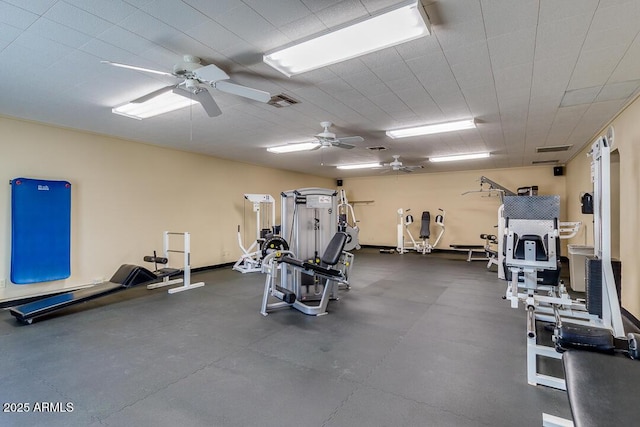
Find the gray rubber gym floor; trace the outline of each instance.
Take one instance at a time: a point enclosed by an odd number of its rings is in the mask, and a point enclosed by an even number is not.
[[[341,293],[341,299],[329,304],[330,315],[310,318],[290,308],[264,317],[259,314],[264,275],[257,273],[243,275],[228,268],[207,271],[193,276],[193,281],[205,280],[206,287],[172,295],[163,290],[134,289],[66,311],[61,315],[26,326],[19,325],[7,311],[0,312],[0,396],[3,403],[29,403],[54,402],[73,403],[72,413],[0,413],[0,426],[302,426],[540,426],[543,411],[568,418],[569,414],[565,392],[526,385],[525,311],[512,309],[502,298],[505,286],[482,262],[467,263],[463,254],[400,255],[382,254],[372,249],[358,250],[351,277],[352,289]]]

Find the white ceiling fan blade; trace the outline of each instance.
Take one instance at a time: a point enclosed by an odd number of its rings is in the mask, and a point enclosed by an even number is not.
[[[171,85],[159,89],[152,92],[148,94],[136,99],[132,101],[129,102],[133,103],[143,103],[164,93],[172,90],[176,88],[178,86],[176,85]]]
[[[205,111],[209,117],[216,117],[222,114],[222,112],[217,104],[211,95],[206,89],[202,88],[194,94],[191,92],[180,87],[176,87],[173,92],[179,95],[184,96],[191,99],[194,99],[200,103]]]
[[[260,102],[267,103],[271,98],[270,93],[256,89],[240,85],[226,81],[216,81],[213,86],[220,91],[240,96]]]
[[[331,143],[333,146],[346,149],[352,149],[356,146],[350,144],[346,144],[342,142],[342,139],[337,139]]]
[[[364,140],[365,139],[360,136],[350,136],[346,137],[341,137],[336,139],[341,143],[347,143],[347,144],[363,142]]]
[[[196,69],[192,72],[199,80],[208,82],[213,83],[217,82],[221,80],[226,80],[230,78],[228,74],[214,64],[210,64]]]
[[[99,62],[121,68],[130,69],[138,71],[152,73],[161,75],[172,76],[173,78],[173,74],[167,72],[150,69],[136,66],[109,61],[104,60]]]
[[[218,116],[222,114],[222,112],[212,96],[208,90],[203,89],[197,93],[196,92],[196,97],[202,106],[209,117],[214,117]]]

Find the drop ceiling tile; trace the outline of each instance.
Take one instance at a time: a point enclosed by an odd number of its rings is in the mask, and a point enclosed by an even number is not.
[[[326,26],[315,14],[311,14],[281,26],[279,26],[279,30],[293,42],[299,40],[309,37],[315,34],[326,30]]]
[[[329,29],[346,23],[356,19],[360,19],[369,15],[369,13],[359,0],[345,0],[315,12],[318,17]]]
[[[395,48],[391,47],[375,52],[364,55],[359,58],[365,65],[371,69],[391,64],[395,64],[403,62],[402,56],[400,56]]]
[[[526,28],[535,27],[537,23],[538,10],[538,6],[537,2],[521,2],[509,0],[481,0],[482,14],[484,18],[487,37],[489,38],[518,31]]]
[[[220,16],[228,12],[234,8],[238,5],[238,0],[217,0],[213,1],[209,0],[181,0],[185,3],[191,6],[195,9],[204,14],[210,18],[215,19]]]
[[[263,18],[263,17],[244,3],[239,3],[236,7],[215,18],[217,22],[247,42],[261,47],[264,43],[264,40],[277,31],[276,27]],[[276,47],[280,44],[285,44],[288,40],[285,36],[280,33],[283,39],[278,42],[270,48]],[[264,52],[270,49],[263,49]]]
[[[105,20],[76,7],[63,2],[58,2],[42,16],[46,18],[86,34],[94,36],[111,27],[113,24]]]
[[[569,85],[569,89],[573,89],[584,88],[603,85],[606,82],[627,49],[626,45],[615,45],[608,48],[589,51],[582,51],[577,63]]]
[[[96,61],[107,60],[115,62],[130,63],[136,59],[130,52],[110,44],[98,39],[91,39],[90,41],[79,48],[79,50],[91,55],[95,55]],[[135,61],[137,66],[138,65],[143,67],[152,68],[154,64],[139,63]],[[128,70],[137,73],[143,73],[130,70]],[[122,71],[126,71],[123,68]]]
[[[588,14],[592,16],[598,6],[599,2],[598,0],[566,0],[560,1],[548,0],[540,1],[539,16],[540,24],[546,24],[553,23],[553,25],[563,25],[553,21],[560,21],[572,16],[584,14]]]
[[[491,61],[491,65],[494,70],[497,68],[506,68],[525,63],[531,63],[534,57],[535,37],[536,33],[535,28],[526,28],[522,30],[510,33],[506,35],[498,36],[487,40]]]
[[[408,89],[411,90],[423,89],[422,84],[412,75],[409,77],[404,79],[394,80],[383,79],[391,91],[395,92]]]
[[[45,18],[41,18],[34,23],[29,29],[29,33],[33,34],[37,36],[57,42],[67,46],[76,48],[81,46],[91,40],[91,36]]]
[[[461,88],[467,88],[477,86],[487,86],[492,84],[495,79],[490,66],[488,58],[483,58],[485,59],[474,64],[473,62],[463,63],[452,65],[451,69],[458,84]]]
[[[145,5],[142,9],[148,14],[180,31],[197,26],[208,21],[209,18],[194,8],[181,2],[177,2],[172,0],[156,0]]]
[[[437,23],[438,26],[446,26],[455,23],[463,22],[464,23],[477,20],[482,14],[482,9],[479,1],[464,1],[432,2],[425,6],[426,10],[430,17],[433,16],[434,23]]]
[[[570,57],[577,58],[582,48],[583,43],[591,22],[592,15],[586,14],[575,15],[557,22],[542,24],[538,27],[536,38],[536,50],[535,54],[536,60],[563,57]]]
[[[495,85],[498,97],[499,98],[507,97],[511,98],[515,96],[529,96],[530,92],[532,73],[533,67],[533,63],[526,63],[503,69],[498,69],[494,70]]]
[[[0,22],[25,30],[37,20],[39,16],[36,14],[15,6],[0,1]]]
[[[58,42],[40,37],[34,34],[28,32],[24,32],[17,38],[13,44],[28,49],[33,54],[37,53],[37,57],[25,63],[30,63],[33,61],[40,64],[44,64],[48,65],[53,62],[73,52],[73,49]]]
[[[371,71],[380,79],[389,85],[391,82],[400,81],[408,81],[408,80],[419,83],[411,69],[401,60],[397,62],[392,62],[376,68],[372,68]]]
[[[300,0],[270,0],[267,2],[260,0],[244,0],[245,3],[261,15],[269,22],[277,27],[284,25],[303,18],[311,13],[308,7]]]
[[[137,54],[147,51],[153,47],[153,43],[148,40],[120,27],[114,25],[112,27],[98,35],[97,38],[110,44],[121,47],[125,50]]]
[[[108,1],[100,0],[65,0],[66,2],[71,4],[92,14],[112,23],[118,23],[137,10],[137,8],[121,0],[112,0]]]
[[[475,117],[486,116],[497,113],[499,109],[495,92],[493,85],[488,86],[476,86],[468,88],[463,88],[462,92],[465,99],[474,118]]]
[[[18,28],[8,24],[0,23],[0,41],[5,41],[3,42],[9,43],[16,39],[22,32],[22,30]]]
[[[640,80],[633,80],[631,81],[614,83],[606,84],[597,96],[595,102],[619,100],[625,100],[632,96],[637,91],[640,84]]]
[[[454,82],[455,78],[444,55],[441,54],[435,55],[431,58],[423,57],[416,58],[406,61],[407,65],[422,84],[426,86],[437,85],[441,82]]]
[[[627,51],[622,59],[617,65],[608,82],[617,82],[637,79],[639,77],[640,63],[640,37],[636,37],[636,38]]]
[[[532,98],[539,97],[562,96],[567,87],[576,62],[577,58],[565,57],[561,57],[552,59],[536,60],[534,64],[531,85],[531,94]]]
[[[442,26],[434,27],[434,33],[443,49],[448,50],[474,44],[481,40],[485,40],[486,38],[484,23],[480,18],[479,14],[474,21],[454,21]]]
[[[31,0],[27,1],[21,0],[3,0],[4,2],[12,4],[22,9],[24,9],[39,15],[41,15],[47,11],[57,0]]]
[[[431,57],[435,55],[442,55],[442,50],[437,38],[433,35],[427,36],[398,45],[394,47],[401,57],[406,61],[413,59],[424,57]]]
[[[331,6],[343,0],[302,0],[302,1],[311,11],[316,12]]]
[[[143,11],[139,10],[129,16],[119,23],[120,26],[134,33],[155,43],[161,44],[161,42],[179,34],[179,31],[172,27],[151,16]]]

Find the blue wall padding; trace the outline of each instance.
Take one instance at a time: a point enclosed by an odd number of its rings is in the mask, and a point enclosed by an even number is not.
[[[11,281],[16,284],[27,284],[64,279],[70,277],[70,241],[71,219],[71,184],[66,181],[54,181],[23,178],[16,178],[11,181],[12,190],[11,197],[12,240],[11,247]]]

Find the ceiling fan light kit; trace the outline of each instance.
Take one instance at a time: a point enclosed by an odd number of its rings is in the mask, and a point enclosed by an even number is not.
[[[490,157],[490,152],[485,152],[483,153],[466,154],[458,155],[443,156],[435,157],[430,157],[429,160],[431,162],[445,162],[452,161],[469,160],[486,158]]]
[[[386,135],[394,139],[424,135],[471,129],[476,127],[475,119],[468,119],[465,120],[441,123],[407,128],[391,130],[386,131]]]
[[[366,18],[353,21],[339,27],[310,37],[266,54],[262,57],[264,62],[288,77],[340,62],[416,39],[430,34],[430,22],[420,0],[409,0],[382,11]]]

